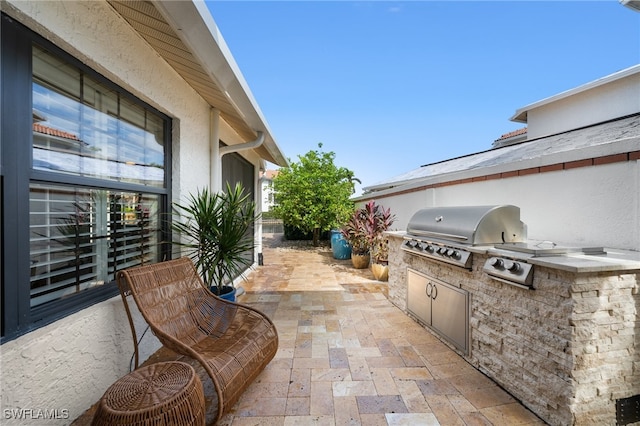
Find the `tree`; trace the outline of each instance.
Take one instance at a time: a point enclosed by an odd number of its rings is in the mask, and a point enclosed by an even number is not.
[[[339,167],[334,164],[335,152],[321,152],[322,145],[320,142],[318,150],[311,150],[303,156],[298,156],[300,162],[292,163],[289,168],[282,168],[274,179],[273,183],[276,205],[273,212],[286,224],[297,227],[304,232],[313,232],[313,245],[318,246],[321,233],[341,226],[348,218],[354,210],[354,203],[349,199],[354,192],[354,176],[352,171],[343,167]]]

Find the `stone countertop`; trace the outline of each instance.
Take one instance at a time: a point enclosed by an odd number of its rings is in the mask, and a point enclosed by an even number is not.
[[[530,258],[528,262],[532,264],[579,273],[592,272],[625,271],[636,270],[640,270],[640,252],[627,251],[623,250],[605,248],[606,254],[601,255],[573,254],[569,254],[561,256],[537,257]]]
[[[533,256],[529,254],[501,249],[490,246],[473,246],[465,248],[474,253],[485,253],[495,256],[512,256],[524,260],[530,264],[577,273],[600,272],[621,271],[640,270],[640,252],[634,251],[611,248],[604,248],[604,254],[593,254],[571,253],[561,255],[539,256]],[[403,238],[407,233],[403,231],[388,231],[384,233],[390,237]]]

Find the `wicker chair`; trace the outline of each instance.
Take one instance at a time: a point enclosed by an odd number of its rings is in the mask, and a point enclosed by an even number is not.
[[[139,310],[153,332],[164,346],[180,354],[188,356],[198,361],[212,379],[219,401],[217,420],[234,405],[244,391],[274,357],[278,346],[278,335],[273,322],[263,313],[250,307],[218,298],[206,288],[190,259],[184,258],[124,270],[118,273],[118,284],[129,320],[134,340],[136,369],[138,365],[138,341],[127,299],[131,294]]]

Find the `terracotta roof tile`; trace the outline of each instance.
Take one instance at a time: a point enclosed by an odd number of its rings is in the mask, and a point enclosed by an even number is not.
[[[37,123],[33,123],[33,131],[39,133],[62,138],[76,141],[80,141],[77,135],[67,132],[59,130]]]
[[[527,127],[525,127],[520,129],[512,131],[508,133],[501,135],[501,137],[496,140],[496,141],[510,138],[516,136],[522,135],[527,133]]]
[[[279,170],[267,170],[262,173],[262,177],[266,178],[264,179],[272,180],[279,174]]]

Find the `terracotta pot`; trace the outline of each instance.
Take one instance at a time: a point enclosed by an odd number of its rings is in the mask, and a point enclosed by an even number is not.
[[[369,267],[370,259],[370,255],[368,254],[356,254],[352,253],[351,255],[352,265],[357,269],[365,269]]]
[[[371,265],[371,269],[374,276],[376,280],[381,281],[388,281],[388,277],[389,269],[388,265],[381,264],[377,263],[372,263]]]

